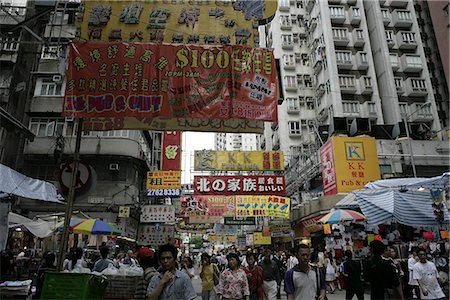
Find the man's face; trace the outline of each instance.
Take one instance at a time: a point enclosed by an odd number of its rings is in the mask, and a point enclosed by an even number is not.
[[[419,251],[418,254],[419,259],[421,263],[426,263],[427,261],[427,256],[425,251]]]
[[[255,265],[255,260],[253,256],[250,256],[247,258],[247,262],[249,266],[253,267],[254,263]]]
[[[210,264],[210,259],[206,257],[205,257],[203,258],[202,259],[202,265],[205,266]]]
[[[270,260],[271,252],[271,250],[269,249],[265,249],[264,252],[264,259],[266,260]]]
[[[298,256],[299,264],[302,265],[307,265],[309,263],[310,259],[310,249],[306,248],[300,248],[298,252]]]
[[[166,252],[162,252],[160,259],[161,266],[162,266],[165,271],[169,270],[173,270],[175,267],[175,260],[170,251],[164,251]]]

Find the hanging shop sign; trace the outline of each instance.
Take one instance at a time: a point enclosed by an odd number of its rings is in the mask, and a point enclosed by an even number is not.
[[[224,224],[227,225],[255,225],[256,223],[256,218],[254,217],[225,217],[224,220]]]
[[[271,223],[271,233],[272,237],[289,237],[292,230],[291,227],[290,223]]]
[[[214,235],[236,235],[238,229],[236,225],[226,225],[217,223],[217,224],[214,225],[213,231]]]
[[[219,223],[222,221],[223,217],[219,216],[198,215],[197,215],[190,215],[187,219],[189,224],[208,224],[206,223],[213,224]]]
[[[254,238],[253,233],[249,233],[251,234],[246,234],[246,245],[249,246],[253,246],[254,244]]]
[[[270,235],[266,236],[263,235],[263,232],[254,232],[253,235],[253,244],[256,245],[271,245],[272,243],[271,237]]]
[[[229,176],[194,176],[194,195],[234,195],[237,193],[254,193],[260,195],[278,195],[282,196],[286,195],[284,176],[258,175],[249,175],[245,176],[237,175],[231,175]]]
[[[329,139],[320,149],[320,160],[321,160],[324,195],[332,195],[338,193],[347,193],[361,189],[369,182],[375,181],[380,179],[380,173],[375,139],[371,137],[338,137],[336,136]]]
[[[139,225],[138,231],[138,235],[137,244],[142,245],[151,245],[152,247],[162,245],[168,243],[174,235],[174,226],[155,224],[157,225]]]
[[[134,130],[169,131],[188,131],[211,132],[242,133],[253,133],[262,134],[264,131],[264,121],[250,120],[233,118],[225,120],[221,119],[189,118],[175,118],[171,119],[165,118],[113,117],[100,117],[96,118],[90,118],[84,119],[83,126],[83,131],[98,131],[121,130],[127,129]]]
[[[181,171],[148,171],[147,174],[147,179],[146,186],[147,190],[153,190],[174,189],[181,189]]]
[[[128,218],[130,214],[130,207],[126,206],[120,206],[119,208],[118,217],[123,218]]]
[[[161,155],[161,170],[181,170],[181,136],[182,136],[180,131],[164,131],[163,133]]]
[[[78,20],[78,30],[83,41],[93,40],[114,41],[121,40],[130,42],[134,41],[146,43],[168,43],[223,44],[221,43],[255,45],[259,44],[258,24],[265,24],[272,19],[277,9],[277,1],[271,0],[249,1],[240,0],[236,1],[222,0],[212,1],[194,0],[190,1],[182,0],[137,1],[125,0],[115,1],[100,0],[96,1],[83,1]]]
[[[181,197],[180,217],[202,216],[211,217],[218,217],[220,218],[225,216],[229,217],[233,217],[235,214],[235,205],[234,196],[193,196],[191,197]]]
[[[240,171],[244,170],[253,171],[271,171],[284,170],[284,157],[282,151],[223,151],[202,150],[194,152],[194,171],[211,171],[215,170],[222,171]]]
[[[191,233],[205,233],[206,231],[207,230],[212,229],[212,224],[207,223],[206,225],[205,223],[199,224],[190,224],[188,219],[187,221],[179,221],[176,225],[176,231],[178,232]]]
[[[290,218],[290,198],[277,196],[270,196],[242,195],[235,196],[236,206],[236,217],[255,217],[266,216],[284,218]]]
[[[175,222],[175,207],[167,205],[144,205],[141,210],[140,223],[155,223],[159,222],[164,223],[168,223]]]
[[[278,82],[273,50],[227,45],[220,46],[212,45],[153,44],[110,42],[75,42],[70,44],[69,60],[63,110],[63,116],[76,117],[146,117],[227,119],[235,118],[277,122]]]
[[[207,238],[209,242],[213,242],[230,243],[235,243],[237,239],[237,236],[235,235],[230,236],[220,235],[208,235],[208,238]]]

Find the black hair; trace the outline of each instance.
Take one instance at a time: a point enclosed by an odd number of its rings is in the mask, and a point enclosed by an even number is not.
[[[72,269],[75,268],[77,261],[82,258],[83,254],[83,250],[79,247],[77,249],[76,247],[73,251],[71,259],[72,263]]]
[[[177,257],[178,252],[177,248],[174,245],[170,244],[163,244],[165,245],[161,245],[158,250],[158,259],[161,259],[162,253],[165,252],[170,252],[175,260]]]
[[[193,266],[193,261],[191,257],[187,256],[183,258],[186,259],[188,263],[187,266],[188,268],[192,268]]]
[[[383,254],[386,248],[386,247],[383,242],[382,242],[378,240],[373,240],[370,244],[370,248],[372,249],[372,253],[375,255],[379,256]]]
[[[316,251],[312,251],[310,256],[310,260],[313,264],[314,263],[318,261],[318,253],[319,255],[318,251],[314,250]],[[304,247],[301,248],[305,249]],[[299,248],[300,250],[300,247]]]
[[[248,261],[248,258],[253,257],[256,262],[257,259],[256,254],[252,252],[247,252],[246,254],[246,258]]]
[[[109,248],[107,246],[103,246],[99,248],[101,256],[104,259],[106,259],[109,253]]]
[[[210,261],[211,257],[210,255],[206,253],[202,253],[201,256],[201,260],[208,259],[209,259]]]
[[[241,263],[238,254],[234,253],[229,253],[226,258],[227,258],[228,262],[231,258],[233,258],[237,260],[237,263],[238,267],[239,267]]]
[[[352,259],[353,255],[353,254],[351,250],[346,250],[344,254],[348,259]]]
[[[298,244],[300,245],[296,246],[294,250],[296,255],[297,255],[301,248],[302,249],[309,249],[311,248],[307,245],[302,243],[303,244]]]
[[[44,261],[43,267],[53,267],[56,257],[54,252],[48,251],[50,252],[46,252],[43,257]]]

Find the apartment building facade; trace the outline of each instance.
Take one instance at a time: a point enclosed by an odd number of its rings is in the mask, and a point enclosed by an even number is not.
[[[261,136],[258,134],[253,134],[249,133],[247,134],[225,133],[215,133],[215,150],[222,151],[220,150],[227,151],[254,151],[260,149],[260,140]]]
[[[318,151],[327,139],[335,134],[358,135],[369,135],[376,138],[380,169],[383,177],[404,177],[413,176],[412,163],[416,167],[418,176],[438,175],[448,169],[448,144],[444,128],[446,122],[441,106],[436,103],[435,88],[429,66],[429,57],[420,24],[420,17],[417,12],[418,6],[411,0],[363,1],[359,0],[280,0],[278,10],[272,23],[260,29],[262,46],[273,47],[278,61],[281,91],[278,109],[278,123],[266,124],[262,147],[266,150],[283,150],[286,158],[286,178],[288,195],[293,199],[293,206],[323,197],[322,182]],[[409,140],[401,139],[407,134],[404,119],[408,125],[408,132],[412,138],[410,151]],[[394,136],[394,127],[400,128],[400,135]],[[321,206],[329,209],[332,205],[327,204]],[[412,154],[416,159],[412,162]],[[294,218],[300,217],[294,213]]]

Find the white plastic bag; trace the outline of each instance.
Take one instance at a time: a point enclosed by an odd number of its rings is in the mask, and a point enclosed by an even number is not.
[[[114,265],[110,263],[107,268],[102,271],[101,274],[106,275],[117,275],[119,274],[119,270],[115,267],[114,266]]]

